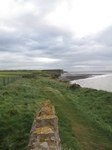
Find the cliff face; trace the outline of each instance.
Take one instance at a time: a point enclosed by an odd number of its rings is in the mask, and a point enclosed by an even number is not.
[[[43,101],[40,105],[40,108],[37,113],[35,118],[31,129],[29,142],[27,150],[61,150],[60,140],[59,136],[58,127],[58,117],[56,116],[54,106],[52,106],[49,100],[44,102]]]

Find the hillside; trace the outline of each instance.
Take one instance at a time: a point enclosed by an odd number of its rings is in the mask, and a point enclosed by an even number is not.
[[[22,79],[16,81],[0,89],[0,150],[26,150],[27,144],[28,146],[29,136],[30,130],[38,108],[39,108],[39,103],[49,99],[55,107],[57,115],[59,119],[59,133],[63,150],[112,150],[112,93],[101,91],[94,90],[92,89],[82,88],[76,85],[71,85],[67,82],[61,82],[58,78],[59,74],[54,72],[44,71],[38,71],[31,73],[24,75]]]

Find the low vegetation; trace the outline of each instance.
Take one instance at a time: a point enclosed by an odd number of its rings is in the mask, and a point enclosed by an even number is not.
[[[3,87],[0,91],[0,150],[26,150],[28,143],[30,130],[36,113],[40,102],[46,100],[50,99],[52,104],[55,106],[56,112],[59,119],[59,130],[61,141],[62,149],[65,150],[112,150],[112,92],[99,91],[91,89],[86,88],[82,88],[77,85],[71,85],[67,82],[62,82],[57,78],[58,74],[54,75],[48,71],[49,72],[43,71],[33,71],[33,74],[30,72],[21,79],[14,82]]]

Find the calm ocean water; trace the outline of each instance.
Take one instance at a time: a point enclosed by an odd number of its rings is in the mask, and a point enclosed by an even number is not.
[[[70,82],[71,84],[76,83],[80,85],[82,87],[93,88],[94,89],[107,91],[112,92],[112,73],[110,72],[105,73],[107,72],[103,73],[105,74],[99,75],[93,75],[92,77],[84,79],[74,80]]]

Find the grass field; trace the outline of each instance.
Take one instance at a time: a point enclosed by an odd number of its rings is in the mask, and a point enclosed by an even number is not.
[[[29,74],[30,74],[34,71],[28,71],[30,70],[26,71],[14,70],[16,71],[12,70],[13,71],[8,70],[10,71],[6,70],[8,71],[4,70],[6,71],[0,71],[0,79],[4,77],[10,77],[22,75]],[[36,72],[35,70],[34,72]]]
[[[0,150],[26,150],[27,145],[28,143],[30,130],[40,102],[46,100],[50,99],[52,104],[55,106],[56,112],[59,119],[59,130],[61,141],[62,149],[65,150],[112,150],[112,93],[90,89],[85,88],[81,88],[77,86],[72,87],[68,83],[64,83],[58,80],[55,75],[50,73],[44,72],[39,71],[32,75],[28,73],[25,77],[10,84],[4,87],[0,91]]]

